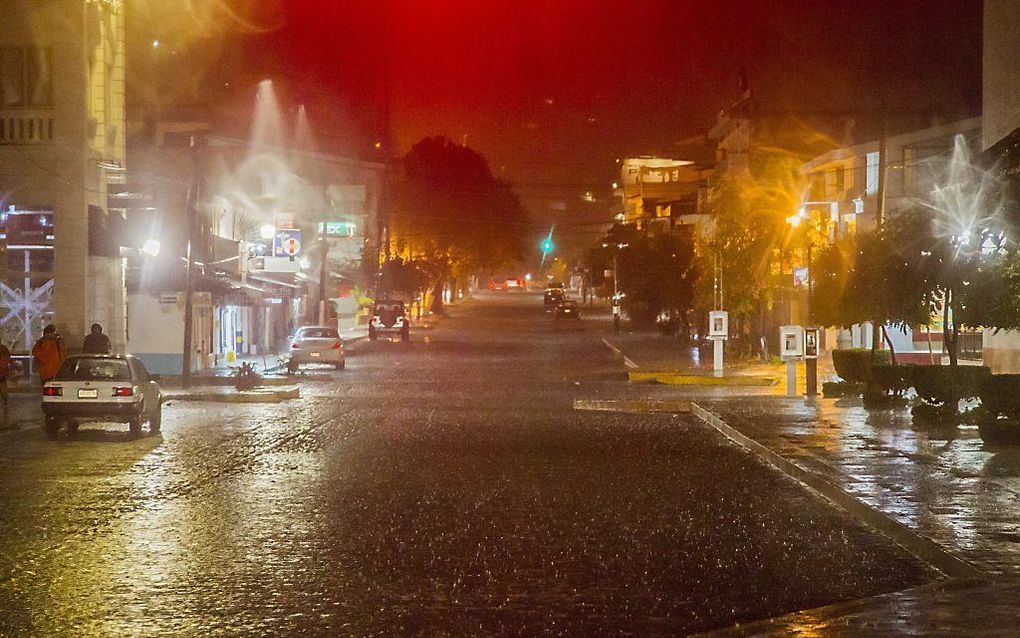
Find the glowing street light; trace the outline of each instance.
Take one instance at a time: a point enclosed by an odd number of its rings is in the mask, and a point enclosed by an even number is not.
[[[156,257],[159,255],[161,248],[161,243],[155,239],[149,239],[144,242],[141,250],[145,254],[151,257]]]
[[[260,237],[265,240],[273,239],[275,232],[275,227],[271,224],[263,224],[260,228]]]

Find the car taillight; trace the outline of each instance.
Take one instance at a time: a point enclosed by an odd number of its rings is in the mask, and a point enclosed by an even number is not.
[[[297,349],[299,348],[299,344],[297,342],[293,342],[291,345],[291,349]]]
[[[341,349],[342,347],[342,343],[341,341],[337,341],[332,347],[331,345],[331,349]]]
[[[134,389],[131,387],[114,387],[113,390],[113,397],[129,397],[134,395]]]
[[[43,396],[62,396],[62,387],[56,386],[48,386],[43,388]]]

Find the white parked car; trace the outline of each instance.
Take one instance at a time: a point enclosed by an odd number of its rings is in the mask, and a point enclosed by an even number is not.
[[[288,369],[291,373],[296,372],[302,364],[317,363],[331,365],[340,370],[345,368],[345,355],[343,343],[336,327],[314,326],[306,326],[298,329],[290,341]]]
[[[151,432],[156,433],[160,431],[163,396],[156,378],[149,374],[140,360],[132,356],[104,355],[76,355],[66,359],[54,379],[43,386],[42,408],[45,416],[45,431],[50,438],[56,438],[62,426],[66,424],[69,434],[75,433],[82,422],[125,422],[134,436],[140,434],[142,421],[147,421]]]

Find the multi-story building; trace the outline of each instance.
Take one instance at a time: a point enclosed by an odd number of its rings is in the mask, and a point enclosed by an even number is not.
[[[182,370],[183,319],[186,281],[183,256],[190,231],[195,269],[192,366],[201,369],[238,356],[276,353],[296,326],[327,320],[349,325],[354,319],[353,299],[335,272],[340,265],[360,261],[366,241],[374,238],[386,165],[301,149],[222,137],[209,132],[211,125],[200,118],[195,121],[161,121],[150,127],[138,126],[129,143],[133,177],[124,198],[134,203],[128,213],[130,234],[141,244],[147,236],[161,238],[160,254],[129,259],[129,346],[153,370],[173,374]],[[194,219],[188,231],[189,197],[197,193]],[[324,291],[329,313],[320,317],[320,293]],[[287,241],[294,250],[281,254]],[[327,284],[319,286],[324,270]]]
[[[103,324],[116,348],[123,348],[126,340],[124,271],[119,246],[109,229],[117,223],[108,201],[109,187],[125,179],[124,8],[120,0],[4,0],[0,6],[0,208],[3,212],[0,248],[4,249],[0,322],[3,340],[17,352],[28,349],[44,323],[54,322],[72,350],[79,347],[90,323]]]
[[[620,178],[615,193],[621,200],[622,209],[616,218],[624,223],[631,224],[657,232],[669,230],[680,224],[694,223],[697,215],[704,211],[702,206],[705,196],[709,168],[691,161],[646,156],[621,160]]]
[[[984,125],[982,142],[988,162],[997,166],[1001,177],[1012,184],[1014,190],[1011,194],[1015,207],[1020,196],[1020,123],[1020,66],[1017,62],[1020,57],[1020,4],[1012,0],[985,0],[984,9],[983,86],[983,105]],[[984,331],[983,336],[983,355],[985,364],[998,373],[1020,373],[1020,331]]]

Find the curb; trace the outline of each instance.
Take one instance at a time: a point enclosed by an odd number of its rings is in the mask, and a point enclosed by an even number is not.
[[[883,512],[867,505],[835,484],[787,459],[732,427],[712,412],[692,401],[691,413],[732,441],[765,461],[780,471],[820,494],[828,500],[878,531],[915,556],[950,578],[974,579],[984,577],[982,571],[931,540],[920,535]]]
[[[736,375],[716,377],[704,375],[688,374],[683,374],[672,372],[628,372],[628,382],[652,381],[661,384],[671,385],[745,387],[768,387],[776,385],[777,381],[774,377],[750,375]]]
[[[628,357],[618,348],[611,343],[606,339],[606,338],[602,338],[602,342],[616,355],[622,357],[625,365],[629,368],[633,369],[637,369],[639,366]]]
[[[599,411],[625,413],[690,412],[693,404],[686,400],[602,400],[574,399],[572,409],[586,411]]]
[[[242,392],[199,392],[167,396],[165,401],[217,402],[222,403],[277,403],[288,400],[300,398],[300,392],[298,386],[294,385],[281,390],[259,389]]]

